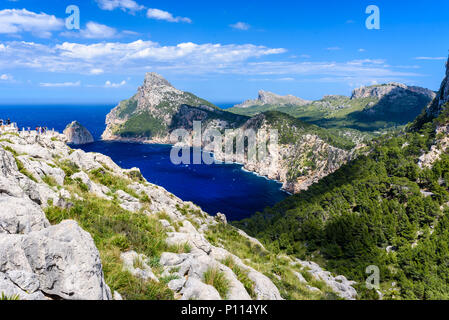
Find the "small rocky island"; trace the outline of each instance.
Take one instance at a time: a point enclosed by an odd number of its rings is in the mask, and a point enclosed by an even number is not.
[[[92,143],[94,142],[94,139],[91,133],[83,126],[77,121],[74,121],[68,125],[65,129],[63,133],[67,138],[67,143],[76,145],[80,145]]]

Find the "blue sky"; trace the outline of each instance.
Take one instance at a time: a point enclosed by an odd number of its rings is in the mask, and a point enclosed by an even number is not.
[[[359,86],[393,81],[422,86],[437,90],[444,75],[444,66],[449,47],[449,1],[361,0],[331,1],[268,1],[264,0],[222,1],[77,0],[62,1],[0,0],[0,96],[3,104],[22,103],[115,103],[134,94],[148,71],[158,72],[180,89],[192,92],[213,102],[235,102],[256,97],[259,88],[282,94],[292,94],[307,99],[318,99],[327,94],[350,94],[351,90]],[[77,5],[80,9],[81,30],[69,30],[65,27],[66,9],[70,5]],[[381,30],[368,30],[364,24],[368,16],[365,12],[367,5],[377,5],[380,10]]]

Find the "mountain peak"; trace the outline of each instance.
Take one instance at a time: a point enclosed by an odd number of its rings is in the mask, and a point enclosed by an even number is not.
[[[145,87],[173,87],[170,82],[167,81],[164,77],[159,74],[152,72],[150,72],[146,74],[144,84]]]
[[[273,105],[285,106],[286,105],[296,105],[301,106],[309,103],[309,101],[290,95],[283,96],[267,91],[263,90],[259,90],[258,94],[258,98],[254,100],[248,100],[242,103],[235,106],[235,107],[240,108],[246,108],[254,106]]]
[[[403,96],[407,94],[406,92],[413,92],[427,97],[431,100],[435,97],[435,93],[431,90],[419,87],[409,86],[401,83],[393,82],[383,84],[378,84],[369,86],[365,86],[355,89],[352,93],[351,99],[368,98],[372,97],[374,98],[381,99],[387,96],[392,97],[399,97]]]

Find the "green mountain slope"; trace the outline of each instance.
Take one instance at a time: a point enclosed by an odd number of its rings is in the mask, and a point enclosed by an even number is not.
[[[399,135],[386,135],[373,141],[369,145],[371,152],[352,161],[300,194],[292,196],[276,206],[236,224],[261,239],[274,250],[284,251],[302,258],[307,257],[314,259],[333,271],[337,271],[359,282],[358,289],[364,298],[378,298],[377,291],[366,289],[365,280],[370,275],[365,272],[368,266],[374,265],[380,268],[380,293],[387,299],[449,299],[449,218],[448,214],[449,188],[449,136],[449,110],[448,95],[440,95],[432,105],[440,106],[436,110],[429,108],[415,122]],[[442,86],[442,90],[447,92],[447,77]]]
[[[281,111],[305,121],[327,128],[340,128],[345,127],[365,131],[372,131],[404,125],[416,118],[424,107],[431,102],[435,95],[431,90],[415,87],[408,87],[402,84],[390,83],[391,84],[377,85],[356,89],[351,97],[335,95],[327,96],[320,100],[302,104],[287,104],[265,103],[253,100],[247,101],[245,107],[236,106],[228,110],[237,114],[252,116],[261,112],[272,110]]]

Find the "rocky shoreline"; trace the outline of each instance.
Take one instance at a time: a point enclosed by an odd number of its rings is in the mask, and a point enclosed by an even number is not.
[[[349,150],[334,145],[330,142],[323,139],[317,132],[325,129],[311,128],[296,119],[280,113],[257,115],[251,118],[230,113],[213,106],[205,101],[188,93],[176,89],[160,75],[153,73],[148,73],[142,86],[138,88],[137,94],[130,99],[123,101],[107,115],[106,122],[107,126],[101,138],[106,141],[114,141],[149,144],[171,144],[170,135],[174,129],[183,129],[192,134],[194,121],[201,121],[203,132],[209,129],[216,130],[222,133],[229,129],[245,131],[249,129],[255,132],[263,131],[267,132],[271,129],[278,130],[281,137],[289,141],[280,141],[278,156],[271,155],[261,161],[250,161],[246,158],[236,156],[234,162],[243,164],[246,170],[283,184],[282,189],[290,193],[297,193],[307,189],[314,183],[336,170],[342,165],[355,157],[355,152],[359,146]],[[221,160],[225,158],[223,154],[215,154],[216,159]],[[274,99],[272,94],[265,93],[264,95]],[[144,129],[151,122],[152,127]],[[213,150],[204,149],[208,152]],[[189,144],[194,145],[191,140]]]

